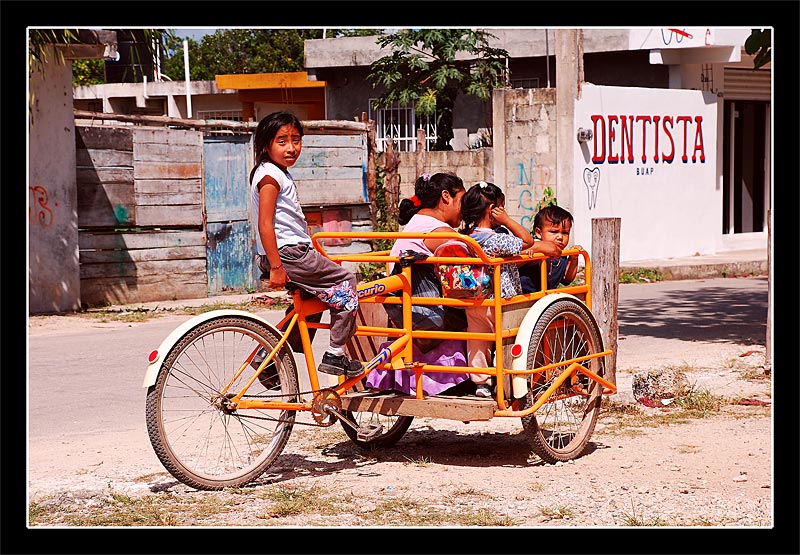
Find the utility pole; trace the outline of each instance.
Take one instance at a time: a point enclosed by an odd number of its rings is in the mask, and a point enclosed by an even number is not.
[[[581,29],[556,29],[555,34],[556,87],[557,136],[556,147],[556,186],[555,191],[558,204],[571,212],[574,211],[573,191],[575,175],[573,160],[577,146],[575,120],[575,103],[580,98],[583,79],[583,34]]]

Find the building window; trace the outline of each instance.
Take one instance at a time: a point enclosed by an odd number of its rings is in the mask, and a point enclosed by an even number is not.
[[[417,116],[413,107],[401,107],[397,102],[388,108],[373,109],[373,99],[369,100],[369,119],[376,121],[376,144],[379,152],[385,152],[387,140],[393,140],[397,151],[412,152],[416,150],[416,137],[417,129],[424,129],[426,134],[426,150],[430,150],[437,138],[436,116]]]
[[[207,110],[203,111],[199,110],[196,113],[197,119],[210,120],[217,120],[234,121],[239,122],[243,121],[242,110]]]
[[[102,99],[96,99],[92,100],[87,100],[87,111],[102,113],[103,111],[103,103]]]
[[[539,78],[532,78],[528,79],[511,79],[511,87],[515,89],[521,89],[539,88]]]
[[[203,120],[215,120],[241,122],[243,121],[242,110],[198,110],[196,113],[196,118]],[[205,132],[210,135],[230,135],[234,133],[233,131],[224,127],[216,127],[212,126],[204,129]]]

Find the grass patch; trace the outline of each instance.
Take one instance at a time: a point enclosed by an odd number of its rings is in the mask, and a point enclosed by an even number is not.
[[[292,487],[280,486],[264,494],[264,497],[272,502],[272,507],[265,517],[276,518],[315,513],[331,514],[335,512],[333,503],[324,497],[322,489],[316,486],[304,487],[305,486]]]
[[[469,511],[458,515],[458,526],[517,526],[517,521],[508,515],[498,514],[488,509],[483,508],[475,511]]]
[[[413,459],[403,456],[407,460],[402,464],[413,464],[420,467],[427,467],[432,461],[429,457],[421,456],[415,459]]]
[[[645,519],[638,515],[637,516],[635,508],[633,505],[633,501],[631,501],[632,509],[632,513],[623,513],[623,522],[625,526],[638,527],[647,527],[666,526],[669,524],[660,517],[649,518],[651,519]]]
[[[726,401],[724,397],[712,394],[707,390],[696,390],[692,389],[683,395],[676,397],[674,402],[677,406],[693,413],[698,417],[706,417],[718,413]]]
[[[235,303],[227,302],[214,302],[197,306],[188,306],[173,308],[160,307],[156,309],[139,308],[127,309],[95,308],[88,309],[74,314],[74,316],[95,320],[102,323],[117,322],[134,323],[147,321],[171,313],[176,314],[197,315],[212,311],[225,309],[252,312],[266,309],[275,310],[285,310],[290,304],[289,299],[269,297],[263,298],[258,297],[253,300]]]
[[[694,419],[710,417],[719,414],[723,406],[730,402],[725,397],[712,394],[707,390],[698,390],[690,389],[675,398],[671,404],[660,409],[646,411],[638,404],[614,402],[604,397],[602,401],[600,417],[604,425],[603,432],[630,435],[635,435],[640,432],[642,428],[648,428],[685,423]]]
[[[230,511],[244,501],[211,495],[191,498],[181,498],[169,493],[136,498],[123,494],[113,492],[109,494],[83,497],[66,494],[30,504],[28,513],[30,526],[75,526],[80,527],[99,526],[114,527],[143,526],[179,526],[196,519],[203,518]]]
[[[226,309],[248,311],[250,312],[267,308],[271,310],[285,310],[290,304],[287,300],[279,298],[270,298],[271,302],[267,303],[263,302],[244,301],[239,303],[219,302],[192,307],[183,307],[179,310],[187,314],[196,315],[216,310]]]
[[[152,318],[161,316],[162,314],[146,310],[135,309],[130,311],[114,311],[108,310],[87,312],[81,316],[103,323],[115,322],[134,323],[147,321]]]
[[[619,279],[619,283],[648,283],[662,281],[663,277],[659,270],[647,268],[630,268],[620,270]]]
[[[550,520],[567,519],[575,516],[575,512],[571,509],[563,506],[553,508],[549,507],[540,507],[539,511],[542,516]]]
[[[416,526],[427,527],[450,526],[517,526],[517,521],[507,515],[497,513],[485,508],[480,509],[459,511],[452,508],[442,509],[431,507],[427,502],[423,503],[404,497],[400,497],[381,502],[374,510],[369,512],[367,516],[372,522],[390,522],[392,526]]]
[[[633,514],[625,513],[623,516],[623,525],[631,527],[651,527],[668,526],[669,524],[660,517],[655,517],[648,519],[643,519]]]
[[[746,381],[753,381],[757,382],[762,381],[770,381],[771,377],[771,373],[770,375],[762,365],[757,367],[749,367],[744,369],[739,372],[739,378]],[[734,369],[736,360],[730,367]]]

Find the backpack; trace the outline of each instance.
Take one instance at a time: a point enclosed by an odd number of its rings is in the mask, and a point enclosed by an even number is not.
[[[442,288],[443,297],[454,298],[478,299],[486,297],[491,291],[492,280],[486,266],[482,264],[464,263],[466,264],[437,264],[437,272]],[[437,247],[434,253],[434,257],[451,257],[474,258],[478,257],[469,245],[457,240],[450,240]]]

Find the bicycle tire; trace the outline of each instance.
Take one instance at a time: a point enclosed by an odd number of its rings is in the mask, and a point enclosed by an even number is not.
[[[551,463],[567,461],[582,456],[595,427],[602,398],[603,386],[581,374],[576,374],[576,382],[568,379],[560,385],[547,402],[535,412],[522,418],[523,428],[533,452],[546,462]],[[538,368],[546,365],[596,353],[602,351],[602,337],[597,324],[586,306],[577,300],[569,299],[560,299],[545,309],[539,318],[530,337],[527,364],[527,368]],[[520,401],[520,406],[524,410],[532,406],[565,367],[528,376],[529,391]],[[601,356],[582,363],[590,370],[602,376],[604,372],[604,364]]]
[[[245,359],[259,346],[271,351],[279,340],[275,333],[257,321],[238,316],[221,316],[205,322],[187,332],[170,351],[160,369],[155,384],[147,388],[146,419],[149,438],[158,458],[171,475],[188,486],[202,490],[218,490],[228,487],[240,487],[256,479],[268,469],[284,449],[293,427],[297,411],[252,409],[228,411],[211,402],[214,396],[233,376]],[[299,391],[296,366],[288,348],[284,348],[265,369],[272,371],[274,375],[259,377],[246,392],[248,396],[278,396],[282,400],[297,400]],[[230,392],[238,392],[252,376],[252,372],[245,370],[233,383]]]

